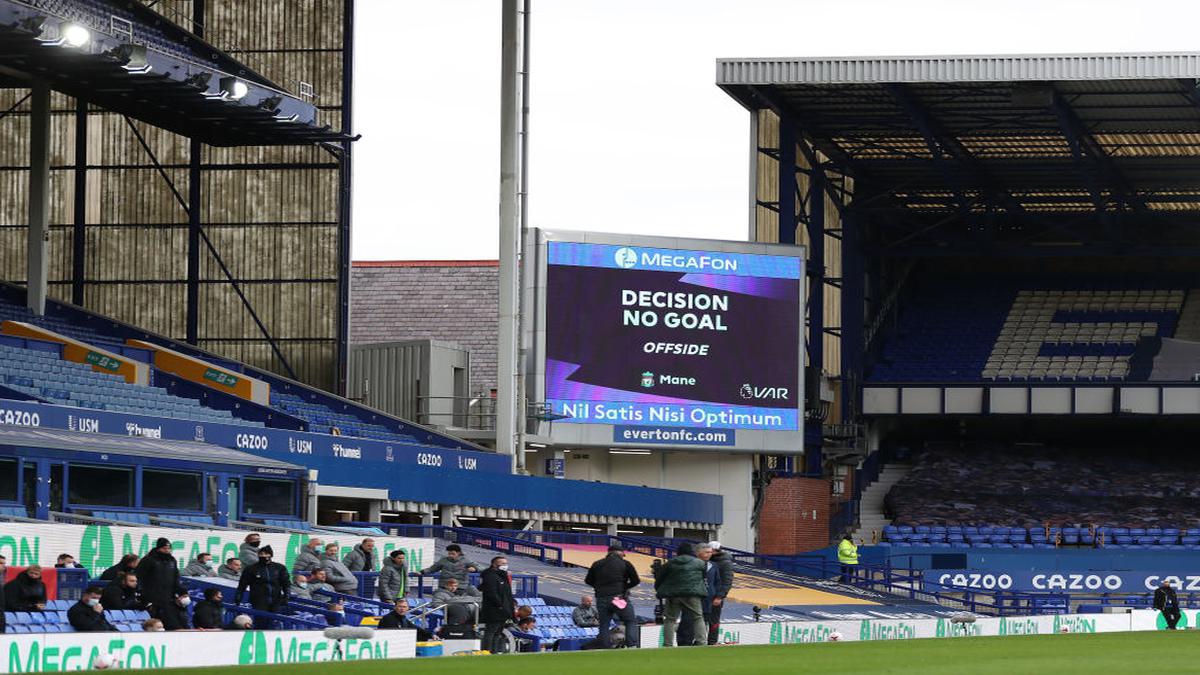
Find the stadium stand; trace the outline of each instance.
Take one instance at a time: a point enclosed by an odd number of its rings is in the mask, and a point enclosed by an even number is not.
[[[933,445],[918,456],[910,473],[887,494],[887,506],[895,522],[882,530],[887,543],[940,548],[990,548],[1043,549],[1068,546],[1171,550],[1200,550],[1200,509],[1192,505],[1200,485],[1186,478],[1193,473],[1181,470],[1179,458],[1131,457],[1128,452],[1023,446],[1019,448],[986,445],[963,448]]]
[[[71,633],[76,632],[67,619],[67,611],[75,602],[67,600],[48,600],[45,612],[5,612],[6,633],[13,634],[61,633]],[[151,617],[147,612],[138,610],[114,610],[105,612],[106,619],[120,632],[142,632],[142,622]]]
[[[217,366],[265,380],[272,385],[271,407],[294,420],[300,420],[308,431],[408,444],[427,444],[442,447],[461,447],[461,442],[440,435],[274,375],[249,369],[243,364],[222,359],[157,336],[152,336],[102,317],[97,317],[65,304],[49,303],[55,310],[40,318],[21,305],[19,288],[5,284],[0,293],[0,319],[25,322],[73,339],[117,353],[127,353],[138,360],[149,361],[148,352],[123,344],[129,338],[149,340],[208,361]],[[179,390],[182,395],[170,395],[164,388],[123,384],[111,376],[92,372],[86,365],[60,362],[61,370],[67,371],[68,379],[58,378],[59,370],[49,370],[44,378],[29,378],[23,374],[6,372],[0,363],[0,375],[10,387],[41,401],[88,408],[162,416],[193,420],[264,426],[262,422],[238,418],[248,406],[234,412],[205,406],[186,394],[194,393],[194,389]],[[47,356],[33,354],[38,364],[47,362]],[[156,378],[166,381],[170,376],[154,370]],[[21,347],[27,343],[1,342],[11,347]],[[9,362],[8,367],[21,372],[23,367]],[[49,349],[53,347],[39,343],[38,348]]]
[[[1187,292],[1167,283],[1144,285],[1113,280],[961,279],[948,283],[943,277],[916,282],[910,306],[901,311],[899,322],[870,377],[874,381],[923,381],[938,382],[993,381],[1119,381],[1131,378],[1130,360],[1143,340],[1173,336]]]

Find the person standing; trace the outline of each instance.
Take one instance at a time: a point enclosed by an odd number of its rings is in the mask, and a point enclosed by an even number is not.
[[[479,572],[477,565],[464,557],[460,546],[456,544],[451,544],[446,547],[446,555],[438,560],[431,566],[421,571],[421,575],[430,575],[435,572],[439,572],[439,586],[444,587],[447,579],[456,578],[460,587],[468,586],[468,572]]]
[[[246,568],[243,572],[236,591],[235,604],[241,604],[244,593],[248,588],[251,606],[257,610],[275,613],[288,602],[290,581],[287,569],[281,564],[273,562],[273,549],[268,545],[257,550],[258,562]],[[256,617],[256,626],[261,630],[270,629],[270,621]]]
[[[372,572],[377,570],[374,551],[375,543],[373,539],[367,538],[359,544],[354,546],[351,552],[346,555],[342,562],[351,572]]]
[[[383,559],[382,567],[376,582],[376,595],[382,601],[388,603],[394,603],[398,598],[405,597],[407,593],[408,572],[405,553],[401,550],[395,550]]]
[[[508,560],[502,556],[492,558],[490,567],[482,572],[480,588],[482,599],[482,604],[480,612],[480,619],[485,625],[481,648],[497,654],[502,644],[506,645],[507,641],[503,633],[504,626],[513,620],[515,615],[515,602],[508,570]]]
[[[598,637],[606,647],[612,646],[609,637],[612,619],[615,618],[624,625],[626,646],[631,647],[640,647],[640,634],[635,611],[629,598],[628,591],[641,583],[635,567],[626,560],[623,548],[619,541],[613,541],[608,548],[607,556],[593,563],[585,578],[585,583],[593,588],[596,596],[599,631]]]
[[[76,632],[114,632],[118,630],[106,620],[103,613],[105,608],[100,604],[100,599],[103,589],[98,586],[90,586],[83,593],[79,601],[68,610],[67,615],[69,623]]]
[[[292,566],[291,572],[294,574],[303,574],[308,575],[313,571],[322,567],[322,541],[318,538],[311,538],[307,544],[297,556]]]
[[[709,622],[708,645],[716,645],[719,638],[719,630],[722,610],[725,600],[732,588],[734,579],[733,558],[729,553],[723,550],[719,541],[713,541],[708,543],[713,552],[709,562],[710,567],[716,567],[716,579],[709,581]]]
[[[841,583],[850,583],[854,577],[858,562],[858,548],[854,543],[850,533],[846,533],[839,544],[837,550],[838,560],[841,566]]]
[[[261,534],[253,532],[246,536],[239,549],[239,558],[244,569],[258,562],[258,552],[261,545]]]
[[[655,585],[657,595],[664,600],[663,647],[673,647],[681,614],[691,627],[694,644],[706,635],[701,604],[708,594],[705,579],[705,563],[695,556],[695,550],[689,542],[679,545],[676,555],[664,564]]]
[[[173,555],[171,541],[164,537],[159,537],[156,542],[155,548],[144,556],[135,571],[141,588],[142,598],[153,616],[158,616],[157,612],[162,609],[169,609],[183,588],[180,582],[179,563]]]
[[[1168,630],[1175,630],[1181,616],[1179,605],[1176,594],[1168,579],[1163,579],[1159,588],[1155,591],[1153,599],[1153,608],[1161,612],[1166,622]]]

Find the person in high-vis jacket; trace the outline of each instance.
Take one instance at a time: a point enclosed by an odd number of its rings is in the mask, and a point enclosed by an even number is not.
[[[837,548],[838,560],[841,566],[841,579],[842,583],[849,583],[854,575],[855,569],[859,563],[858,556],[858,548],[854,543],[850,534],[846,533],[843,537]]]

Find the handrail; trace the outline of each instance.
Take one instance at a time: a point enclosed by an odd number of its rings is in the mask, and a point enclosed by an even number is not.
[[[235,528],[217,525],[214,523],[200,523],[183,520],[177,520],[169,517],[157,516],[150,516],[151,523],[161,523],[171,526],[177,526],[187,529],[229,530],[230,531],[237,529]]]
[[[558,566],[563,566],[562,549],[542,543],[530,541],[516,536],[521,531],[482,529],[436,525],[410,525],[364,521],[350,521],[351,525],[363,527],[376,527],[387,532],[391,530],[401,532],[414,529],[422,533],[428,531],[430,535],[419,535],[445,539],[453,543],[470,545],[505,553],[522,555],[538,559],[541,562]]]
[[[92,524],[112,525],[144,528],[149,526],[145,523],[143,523],[113,519],[96,518],[79,514],[54,511],[49,512],[51,522],[59,522],[67,524]],[[77,523],[72,521],[80,521]]]

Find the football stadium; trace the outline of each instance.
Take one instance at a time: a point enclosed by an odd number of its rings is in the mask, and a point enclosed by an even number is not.
[[[0,632],[0,673],[98,669],[331,673],[620,671],[982,673],[1120,671],[1194,661],[1200,648],[1186,637],[1200,617],[1200,461],[1193,455],[1200,398],[1200,52],[717,59],[712,89],[749,120],[747,228],[738,240],[532,227],[528,222],[529,0],[502,0],[498,257],[484,260],[351,260],[353,154],[370,140],[353,126],[356,0],[0,0]]]

